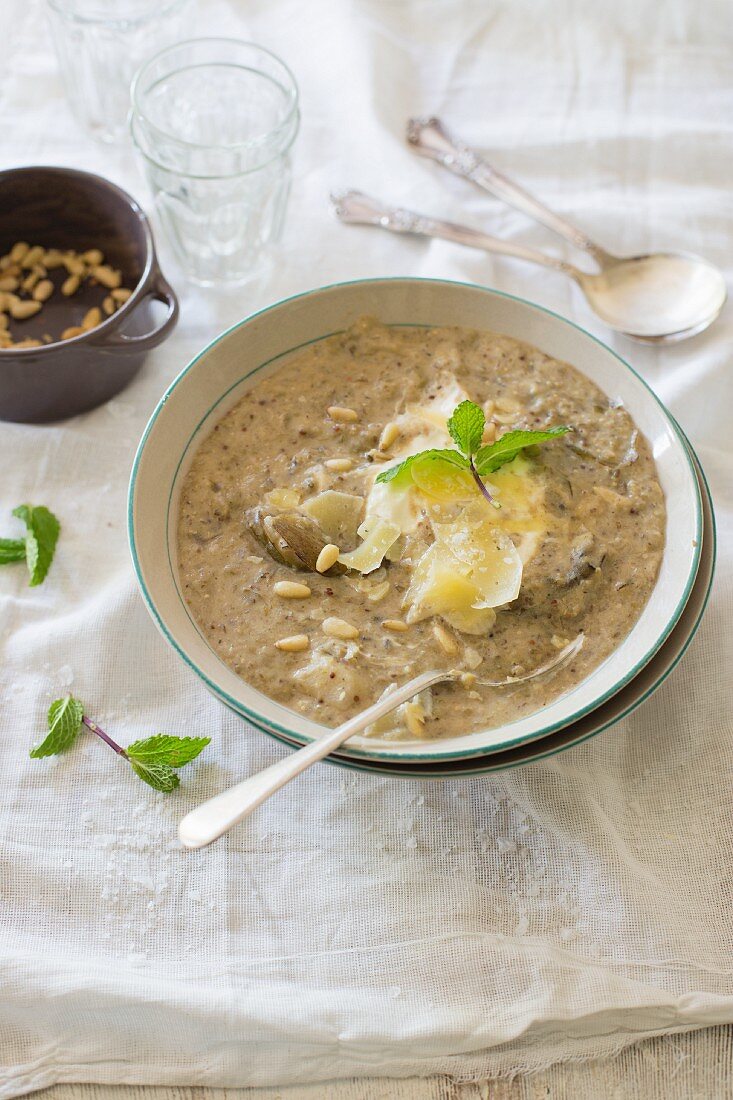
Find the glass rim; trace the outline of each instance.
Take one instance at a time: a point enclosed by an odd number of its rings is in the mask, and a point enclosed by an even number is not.
[[[100,10],[99,14],[85,14],[72,9],[77,0],[47,0],[48,7],[60,16],[76,22],[92,25],[102,25],[128,22],[131,18],[117,12],[113,15]],[[168,2],[156,7],[152,2],[150,13],[135,18],[139,21],[153,17],[157,19],[169,14],[173,9],[183,6],[191,0],[168,0]]]
[[[300,126],[300,118],[298,113],[293,131],[287,143],[280,148],[267,159],[260,164],[244,170],[227,173],[217,173],[205,174],[177,169],[161,162],[144,149],[135,134],[135,123],[138,116],[133,108],[128,115],[128,128],[134,148],[150,164],[164,172],[187,179],[206,181],[212,181],[238,178],[250,175],[262,170],[278,159],[288,154],[297,136]],[[194,146],[198,149],[214,148],[230,150],[239,146]]]
[[[151,128],[172,144],[195,150],[218,150],[235,151],[239,149],[255,148],[286,129],[299,111],[299,86],[291,69],[281,58],[268,48],[250,40],[212,36],[205,36],[184,40],[165,47],[146,60],[135,72],[130,87],[130,125],[137,114]],[[284,118],[274,127],[258,137],[245,141],[226,144],[191,142],[171,134],[153,122],[142,108],[139,101],[140,82],[145,72],[163,57],[183,48],[201,44],[235,46],[245,46],[269,57],[279,65],[289,79],[291,86],[289,90],[290,100],[289,108]],[[292,143],[292,138],[284,148],[289,148]]]

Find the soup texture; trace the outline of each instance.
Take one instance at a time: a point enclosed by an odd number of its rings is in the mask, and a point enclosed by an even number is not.
[[[345,331],[298,351],[275,373],[257,382],[220,421],[197,449],[182,486],[178,524],[179,580],[189,610],[217,655],[249,684],[303,715],[329,726],[337,725],[407,678],[432,668],[464,669],[463,682],[427,691],[367,731],[380,739],[446,738],[504,724],[538,711],[578,684],[614,650],[634,626],[655,584],[664,547],[665,502],[648,445],[626,410],[575,369],[518,340],[488,332],[454,328],[389,327],[365,317]],[[416,459],[410,469],[389,481],[376,479],[413,454],[456,448],[446,422],[465,400],[479,405],[485,418],[482,446],[488,447],[515,431],[567,427],[567,433],[518,451],[516,457],[482,476],[485,494],[471,472],[442,458]]]

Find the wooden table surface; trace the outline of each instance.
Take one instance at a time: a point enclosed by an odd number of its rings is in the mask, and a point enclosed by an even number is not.
[[[513,1080],[459,1084],[440,1078],[413,1078],[405,1080],[358,1080],[321,1083],[317,1085],[262,1089],[217,1089],[198,1086],[162,1087],[116,1086],[85,1084],[59,1085],[34,1094],[40,1100],[628,1100],[729,1100],[733,1095],[733,1027],[720,1027],[646,1041],[630,1048],[614,1058],[596,1062],[559,1065],[541,1073]]]

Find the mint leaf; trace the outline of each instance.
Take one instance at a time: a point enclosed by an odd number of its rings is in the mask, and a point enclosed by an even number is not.
[[[156,790],[164,792],[169,792],[178,787],[180,780],[175,771],[169,766],[163,763],[144,763],[138,760],[130,759],[130,764],[133,770],[143,781]]]
[[[28,505],[19,505],[12,513],[26,524],[27,531],[25,543],[27,565],[30,576],[29,586],[37,586],[45,579],[53,558],[60,529],[59,521],[50,510],[43,506],[35,507]]]
[[[464,400],[456,408],[447,423],[449,433],[460,450],[468,457],[476,453],[480,447],[485,426],[485,415],[482,408],[470,400]]]
[[[571,429],[562,425],[544,431],[516,430],[507,433],[494,443],[483,446],[477,452],[475,456],[475,468],[480,476],[485,476],[495,471],[505,464],[513,460],[524,448],[546,442],[565,434]]]
[[[48,733],[43,742],[30,751],[30,756],[35,759],[64,752],[72,745],[81,727],[83,714],[82,704],[74,696],[69,695],[61,699],[55,700],[50,706],[48,713]]]
[[[426,458],[443,460],[461,468],[468,468],[468,461],[459,452],[452,450],[429,449],[410,456],[401,463],[382,472],[374,479],[379,483],[393,483],[396,488],[411,484],[410,474],[413,463],[418,459]]]
[[[5,564],[24,560],[26,556],[26,544],[24,539],[14,539],[0,538],[0,564]]]
[[[30,757],[37,758],[63,752],[72,745],[83,723],[94,734],[122,758],[127,759],[135,774],[155,790],[169,792],[179,786],[179,778],[173,768],[181,768],[197,757],[210,741],[210,737],[179,737],[163,734],[159,734],[134,742],[125,750],[94,722],[84,715],[83,704],[69,695],[52,703],[48,713],[48,733],[44,741],[30,752]]]
[[[174,768],[180,768],[196,758],[211,740],[209,737],[178,737],[170,735],[158,734],[131,744],[126,748],[127,756],[146,766],[153,764],[164,764]]]

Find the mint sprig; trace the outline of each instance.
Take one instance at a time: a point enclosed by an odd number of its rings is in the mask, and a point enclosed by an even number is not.
[[[570,432],[569,427],[559,426],[542,431],[518,430],[507,433],[494,443],[481,446],[485,427],[485,414],[480,406],[467,399],[458,405],[447,422],[448,430],[458,449],[431,449],[410,456],[397,465],[379,473],[376,478],[376,482],[392,484],[396,488],[407,488],[412,482],[412,469],[415,462],[425,459],[448,463],[470,472],[478,489],[489,503],[496,507],[501,507],[492,497],[482,478],[514,459],[525,448],[546,442]]]
[[[13,515],[22,520],[26,527],[26,535],[23,539],[0,538],[0,565],[26,560],[29,575],[29,586],[37,586],[45,579],[53,559],[60,530],[60,525],[56,516],[45,506],[34,506],[23,504],[13,509]]]
[[[118,744],[100,727],[85,715],[83,705],[70,694],[51,703],[48,714],[48,732],[43,742],[30,751],[30,757],[35,758],[63,753],[68,750],[75,741],[82,726],[86,727],[129,763],[135,774],[150,786],[159,791],[169,792],[179,785],[180,780],[176,770],[194,760],[211,740],[207,737],[180,737],[164,734],[157,734],[145,739],[136,741],[124,748]]]

